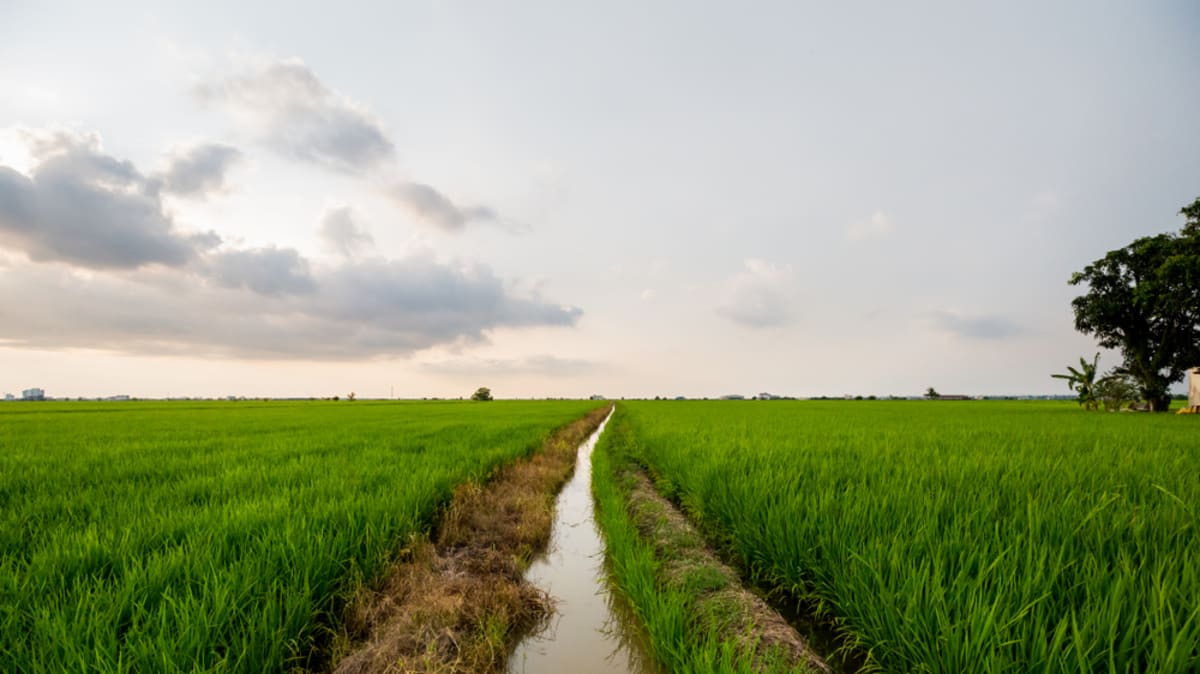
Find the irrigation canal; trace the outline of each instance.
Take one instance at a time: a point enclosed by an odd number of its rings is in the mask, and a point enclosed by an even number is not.
[[[527,579],[553,596],[556,602],[556,613],[546,630],[521,642],[509,662],[509,674],[606,674],[649,674],[655,670],[627,628],[621,609],[621,599],[611,593],[604,567],[604,544],[594,519],[593,497],[591,491],[591,454],[611,415],[579,448],[573,476],[558,495],[550,542],[545,555],[533,562],[526,574]]]

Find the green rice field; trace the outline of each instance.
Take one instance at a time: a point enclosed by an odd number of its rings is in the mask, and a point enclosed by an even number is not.
[[[1200,425],[1191,417],[1169,415],[1083,413],[1074,403],[879,401],[666,401],[621,403],[596,455],[597,475],[609,475],[609,462],[630,461],[646,468],[664,494],[680,503],[711,539],[747,568],[757,583],[776,590],[777,597],[823,615],[882,671],[939,673],[1200,672]],[[688,629],[644,587],[624,588],[645,622],[660,616],[667,626],[648,624],[652,638]],[[610,548],[613,566],[645,564],[620,558],[631,547],[625,530]],[[598,482],[602,504],[613,499],[611,485]]]
[[[633,401],[620,403],[594,457],[596,490],[613,570],[659,657],[673,671],[753,671],[709,625],[697,628],[686,611],[687,594],[666,595],[653,585],[654,551],[637,541],[637,528],[618,516],[622,497],[615,467],[638,465],[700,525],[706,536],[784,603],[819,612],[875,667],[886,672],[1187,672],[1200,670],[1200,424],[1188,416],[1085,413],[1072,403],[867,401]],[[242,402],[232,403],[56,403],[0,405],[0,672],[259,672],[319,668],[348,600],[432,522],[457,485],[535,450],[553,430],[602,403],[581,401],[464,403],[450,402]]]
[[[229,403],[53,403],[0,405],[0,672],[271,672],[306,667],[340,620],[343,604],[416,534],[426,530],[457,484],[485,476],[495,466],[532,453],[554,429],[580,417],[599,403],[581,401],[464,403],[458,402],[245,402]]]

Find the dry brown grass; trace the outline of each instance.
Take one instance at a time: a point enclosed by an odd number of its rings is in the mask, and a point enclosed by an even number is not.
[[[554,433],[541,451],[529,459],[506,466],[484,485],[461,485],[439,524],[433,541],[419,539],[411,541],[402,560],[394,564],[377,589],[360,593],[347,612],[345,631],[334,650],[344,653],[332,670],[339,674],[398,673],[402,672],[479,673],[503,671],[509,653],[522,637],[546,622],[553,609],[551,598],[522,577],[533,556],[549,542],[555,495],[573,471],[577,448],[599,424],[609,410],[600,409]]]

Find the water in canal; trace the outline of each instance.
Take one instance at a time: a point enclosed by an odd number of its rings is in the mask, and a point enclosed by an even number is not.
[[[534,561],[525,575],[531,582],[549,592],[556,599],[556,613],[546,631],[524,639],[509,662],[509,674],[601,674],[650,673],[656,671],[639,648],[633,630],[625,628],[620,610],[621,598],[611,595],[604,568],[604,544],[594,519],[591,486],[591,454],[608,419],[579,448],[574,474],[558,496],[551,538],[546,555]]]

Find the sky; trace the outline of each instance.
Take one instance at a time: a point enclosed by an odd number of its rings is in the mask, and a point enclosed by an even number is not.
[[[1180,229],[1179,209],[1200,196],[1200,11],[1196,2],[818,3],[786,2],[346,2],[65,3],[0,0],[0,393],[42,386],[50,396],[260,396],[459,397],[487,385],[501,398],[559,396],[877,395],[1070,393],[1049,375],[1097,351],[1094,339],[1073,330],[1071,273],[1139,236]]]

